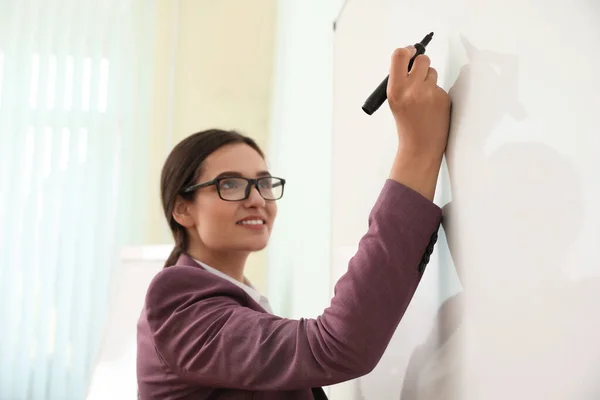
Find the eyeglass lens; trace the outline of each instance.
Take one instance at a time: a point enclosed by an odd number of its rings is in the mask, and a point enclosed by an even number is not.
[[[247,197],[246,196],[247,186],[251,183],[242,178],[225,178],[227,179],[220,180],[218,186],[221,197],[226,200],[241,200]],[[278,178],[266,177],[258,180],[258,190],[262,197],[267,200],[276,200],[282,197],[283,189],[282,181]]]

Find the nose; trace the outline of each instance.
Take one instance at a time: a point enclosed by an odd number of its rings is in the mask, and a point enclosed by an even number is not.
[[[264,207],[266,202],[259,192],[256,186],[257,185],[252,185],[250,189],[250,192],[248,197],[245,202],[246,207]]]

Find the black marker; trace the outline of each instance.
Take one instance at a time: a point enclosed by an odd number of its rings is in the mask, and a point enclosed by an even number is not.
[[[363,111],[369,115],[371,115],[387,100],[387,87],[389,76],[389,74],[373,92],[367,99],[362,107]],[[421,42],[414,45],[416,49],[416,54],[411,59],[408,66],[408,71],[410,71],[414,61],[417,56],[425,53],[425,49],[431,40],[434,34],[433,32],[432,32],[425,36]]]

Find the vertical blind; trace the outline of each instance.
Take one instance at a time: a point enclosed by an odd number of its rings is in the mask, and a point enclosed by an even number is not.
[[[0,338],[0,399],[83,399],[102,336],[112,275],[118,267],[118,252],[122,244],[140,242],[145,210],[140,194],[146,192],[147,139],[152,80],[154,0],[0,0]]]

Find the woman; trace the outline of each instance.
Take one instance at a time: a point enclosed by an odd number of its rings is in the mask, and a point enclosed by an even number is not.
[[[396,122],[399,144],[391,172],[369,217],[369,229],[361,240],[356,256],[350,261],[347,273],[339,280],[330,306],[316,319],[291,320],[272,315],[265,300],[244,280],[244,265],[249,254],[266,247],[277,212],[276,202],[283,194],[285,180],[269,175],[262,152],[253,140],[234,132],[211,130],[191,135],[176,146],[165,162],[161,179],[161,191],[164,210],[177,245],[163,268],[150,284],[138,325],[138,384],[141,399],[300,399],[326,398],[320,387],[335,384],[367,374],[376,366],[413,296],[436,239],[442,211],[432,202],[439,169],[448,136],[450,103],[447,93],[437,86],[437,73],[426,55],[417,56],[411,74],[407,73],[409,61],[415,50],[411,47],[396,49],[392,57],[388,87],[388,100]]]

